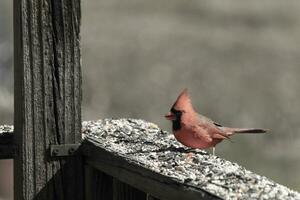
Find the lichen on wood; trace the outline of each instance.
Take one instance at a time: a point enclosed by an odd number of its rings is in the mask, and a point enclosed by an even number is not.
[[[205,191],[222,199],[300,199],[300,194],[265,177],[254,173],[237,164],[215,156],[213,156],[202,150],[195,150],[186,148],[182,146],[174,139],[172,135],[160,129],[157,125],[143,120],[133,119],[103,119],[103,120],[83,122],[83,135],[85,142],[93,145],[102,150],[139,167],[144,168],[171,180],[186,187],[194,191]],[[187,156],[190,152],[191,156]]]
[[[144,176],[145,179],[150,179],[159,184],[158,189],[153,184],[148,187],[146,182],[138,182],[140,179],[134,180],[135,186],[144,188],[159,192],[164,191],[166,196],[177,196],[169,192],[168,187],[183,188],[185,199],[195,199],[200,195],[209,195],[200,197],[204,198],[207,197],[211,199],[300,199],[300,194],[263,176],[254,173],[237,164],[209,154],[201,150],[194,150],[183,147],[174,139],[172,135],[160,129],[157,125],[143,120],[133,119],[105,119],[96,121],[85,121],[82,125],[83,149],[86,159],[93,163],[97,159],[101,162],[101,166],[118,178],[121,170],[127,169],[131,170],[129,179],[135,179],[134,175]],[[10,139],[13,135],[13,126],[6,126],[0,126],[0,142],[6,134]],[[165,197],[164,195],[160,196],[151,193],[154,197]],[[188,192],[194,193],[191,196],[187,195]],[[179,199],[182,197],[179,196],[172,199]],[[191,152],[191,156],[186,156]],[[108,164],[108,169],[104,166]],[[117,169],[115,173],[111,171]],[[145,175],[140,173],[145,171]],[[91,151],[95,149],[98,151]]]

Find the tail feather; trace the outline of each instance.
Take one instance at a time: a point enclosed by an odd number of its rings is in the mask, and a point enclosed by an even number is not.
[[[256,134],[265,133],[269,131],[269,129],[253,128],[234,128],[222,127],[223,131],[230,135],[237,133],[251,133]]]
[[[234,133],[265,133],[269,130],[268,129],[252,128],[233,128],[232,131]]]

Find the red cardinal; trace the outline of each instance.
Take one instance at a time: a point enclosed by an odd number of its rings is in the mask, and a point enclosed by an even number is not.
[[[184,89],[180,94],[172,107],[170,111],[165,117],[167,119],[172,121],[172,127],[173,133],[175,137],[179,142],[188,147],[195,148],[204,149],[208,148],[213,147],[213,155],[215,150],[215,146],[219,143],[224,139],[229,139],[230,136],[237,133],[264,133],[268,131],[266,129],[248,128],[234,128],[224,127],[208,118],[197,113],[195,111],[192,106],[187,90],[188,89]]]

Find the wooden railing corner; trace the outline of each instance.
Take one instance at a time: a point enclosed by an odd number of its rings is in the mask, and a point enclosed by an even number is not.
[[[202,199],[295,199],[300,198],[300,194],[285,187],[263,176],[258,175],[237,164],[207,153],[206,151],[189,149],[182,146],[174,139],[173,135],[161,130],[158,126],[152,123],[141,120],[131,119],[103,119],[103,120],[83,122],[84,145],[86,150],[84,153],[87,165],[116,178],[121,181],[152,195],[159,199],[183,199],[187,200]],[[95,186],[94,187],[101,187],[101,185]]]

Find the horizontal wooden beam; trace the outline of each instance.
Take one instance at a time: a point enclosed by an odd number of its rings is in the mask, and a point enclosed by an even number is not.
[[[0,125],[0,159],[12,159],[15,154],[17,153],[17,149],[16,148],[13,144],[13,126],[7,125]]]
[[[175,140],[173,135],[161,130],[157,125],[142,120],[128,119],[106,119],[97,121],[83,122],[83,135],[85,138],[82,148],[86,159],[87,164],[97,169],[147,193],[158,199],[186,200],[211,199],[300,199],[300,194],[285,187],[263,176],[258,175],[237,164],[209,154],[205,151],[188,149],[182,146]]]
[[[138,189],[151,194],[155,197],[159,199],[185,200],[214,199],[219,199],[219,198],[203,190],[194,188],[178,182],[163,175],[150,170],[127,160],[121,157],[117,156],[113,152],[109,152],[101,148],[94,143],[92,144],[84,143],[84,155],[86,156],[86,160],[87,164],[103,172],[117,178],[121,181],[126,183]]]
[[[183,148],[174,140],[173,136],[161,130],[155,125],[142,120],[124,119],[116,120],[109,119],[96,121],[83,122],[83,136],[85,139],[80,149],[84,155],[85,159],[85,188],[86,199],[113,199],[113,177],[142,191],[148,194],[148,199],[154,198],[161,199],[185,199],[189,200],[200,199],[231,199],[235,198],[248,199],[300,199],[300,194],[265,177],[256,174],[236,164],[206,153],[202,151],[193,151]],[[13,134],[11,129],[3,134],[0,127],[0,144],[5,144],[9,145]],[[187,153],[192,153],[190,157],[186,157]]]

